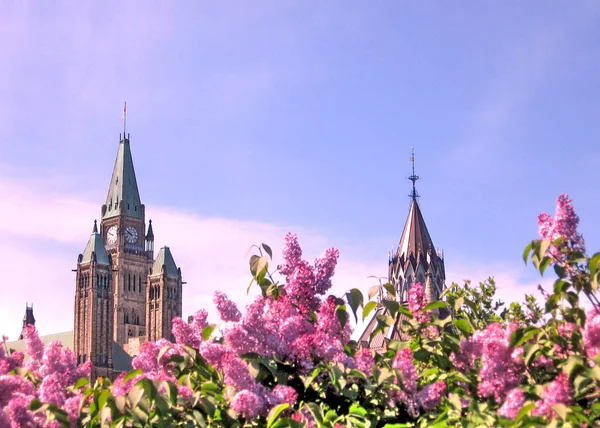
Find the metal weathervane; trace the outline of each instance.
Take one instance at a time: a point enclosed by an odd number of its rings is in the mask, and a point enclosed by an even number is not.
[[[412,162],[412,175],[407,178],[413,183],[412,193],[408,196],[412,198],[412,200],[416,200],[419,196],[416,190],[416,181],[420,179],[420,177],[415,174],[415,162],[414,147],[411,147],[412,152],[409,160]]]

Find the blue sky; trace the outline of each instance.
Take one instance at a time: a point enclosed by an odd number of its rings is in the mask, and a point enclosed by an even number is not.
[[[4,199],[0,223],[0,254],[14,277],[1,286],[0,325],[11,337],[18,333],[25,300],[34,300],[42,333],[72,328],[73,269],[106,195],[120,133],[123,100],[128,102],[128,126],[141,196],[159,243],[170,245],[189,285],[183,312],[207,305],[214,289],[225,287],[242,302],[247,279],[244,255],[246,248],[261,239],[279,250],[285,231],[297,231],[311,259],[329,246],[339,246],[342,256],[336,290],[369,285],[365,276],[387,274],[387,252],[398,243],[408,209],[410,147],[415,146],[421,207],[435,244],[445,252],[449,283],[467,278],[477,281],[494,274],[507,295],[529,291],[541,280],[520,261],[523,247],[537,234],[536,217],[540,211],[553,211],[555,198],[563,191],[572,195],[589,251],[600,249],[600,233],[595,225],[600,208],[596,172],[600,159],[600,8],[596,2],[393,2],[197,2],[5,2],[0,2],[0,186]],[[66,309],[54,317],[50,303]],[[18,269],[32,272],[24,278],[17,276]]]

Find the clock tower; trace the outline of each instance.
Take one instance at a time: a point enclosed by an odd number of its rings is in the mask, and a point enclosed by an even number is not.
[[[153,263],[153,250],[143,241],[146,234],[145,208],[140,199],[131,153],[129,136],[124,136],[120,141],[106,202],[102,207],[100,233],[105,243],[107,252],[112,261],[114,302],[114,341],[121,345],[126,344],[131,337],[146,336],[145,324],[146,308],[146,276]]]
[[[155,341],[162,338],[172,339],[171,322],[173,317],[182,315],[182,289],[181,270],[177,267],[168,247],[162,248],[154,260],[154,235],[151,219],[146,229],[145,207],[141,202],[131,152],[129,135],[124,135],[120,140],[105,204],[102,205],[100,225],[94,224],[93,232],[83,253],[78,257],[75,299],[74,348],[80,362],[93,361],[92,377],[101,376],[115,377],[116,373],[127,369],[123,364],[125,353],[136,356],[144,341]]]

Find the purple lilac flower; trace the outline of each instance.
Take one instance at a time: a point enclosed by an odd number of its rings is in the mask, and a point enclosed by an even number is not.
[[[331,278],[334,274],[339,256],[339,250],[332,248],[325,251],[325,253],[315,261],[315,279],[316,283],[315,290],[317,294],[324,294],[332,287]]]
[[[555,215],[554,219],[548,213],[541,213],[538,217],[539,234],[541,239],[548,239],[552,242],[558,238],[564,238],[564,243],[558,246],[551,245],[549,252],[557,258],[561,259],[561,249],[565,246],[570,244],[574,248],[584,252],[584,243],[583,238],[577,231],[577,227],[579,222],[579,218],[575,213],[570,198],[565,194],[561,194],[557,200]]]
[[[583,339],[586,350],[586,352],[589,357],[593,357],[600,353],[600,315],[596,309],[592,309],[587,312],[586,322],[585,327],[583,333]]]
[[[367,348],[362,348],[357,352],[355,357],[356,359],[358,369],[365,373],[367,377],[371,376],[373,370],[374,360],[373,355],[371,350]]]
[[[426,386],[422,390],[417,393],[416,399],[418,404],[424,411],[428,412],[433,410],[439,406],[446,392],[446,385],[444,381],[439,381]]]
[[[409,396],[415,395],[417,388],[416,382],[417,378],[417,371],[412,361],[414,356],[412,352],[409,348],[403,348],[396,355],[393,362],[392,367],[399,370],[402,374],[404,390]]]
[[[422,285],[418,281],[410,287],[408,294],[408,301],[409,309],[414,315],[418,322],[426,322],[430,320],[430,315],[422,311],[427,304],[427,296],[425,296],[425,291]]]
[[[35,422],[34,414],[28,409],[28,407],[34,397],[30,395],[26,395],[19,393],[15,393],[5,409],[12,426],[15,427],[35,427],[40,425]]]
[[[521,381],[524,367],[522,360],[522,350],[518,349],[512,349],[508,346],[511,334],[515,327],[514,325],[509,327],[506,331],[497,323],[492,323],[484,330],[479,331],[474,335],[473,339],[478,342],[481,348],[481,358],[482,364],[480,372],[481,382],[478,389],[479,394],[485,397],[493,396],[498,403],[502,402],[508,391],[519,385]]]
[[[197,333],[192,326],[192,325],[186,322],[180,317],[174,317],[172,320],[172,333],[175,338],[176,343],[182,345],[188,345],[197,348],[200,346],[201,340],[201,335],[199,338]]]
[[[71,397],[66,400],[64,405],[64,409],[67,413],[69,417],[70,423],[72,427],[76,427],[79,418],[80,412],[80,407],[83,396],[82,394],[78,394]]]
[[[233,301],[229,300],[225,294],[219,291],[216,291],[214,296],[213,301],[216,306],[222,320],[226,322],[230,321],[234,322],[238,322],[241,318],[241,314],[237,306]]]
[[[285,242],[284,247],[282,253],[284,259],[284,263],[279,267],[279,271],[284,275],[288,275],[293,272],[297,265],[301,261],[302,251],[300,245],[299,246],[297,235],[293,233],[288,233],[285,237]]]
[[[506,399],[502,406],[498,409],[498,414],[506,418],[515,419],[525,402],[525,394],[521,389],[517,388],[513,388],[507,395]]]
[[[4,375],[0,375],[0,408],[4,407],[8,402],[13,394],[19,393],[25,395],[33,395],[34,385],[28,380],[20,376]]]
[[[3,411],[2,406],[0,406],[0,427],[5,428],[9,428],[11,425],[10,420],[8,416],[4,410]]]
[[[541,399],[536,402],[536,406],[532,412],[532,415],[537,416],[545,416],[550,418],[554,416],[554,410],[552,410],[552,406],[560,403],[568,405],[572,403],[572,399],[573,393],[567,374],[562,371],[544,390]]]
[[[296,402],[298,395],[296,391],[293,387],[277,384],[273,390],[273,394],[277,397],[279,403],[287,403],[293,406]]]
[[[249,419],[253,418],[259,414],[260,414],[264,407],[264,400],[259,396],[253,392],[248,390],[242,390],[236,394],[231,403],[231,408],[243,416],[244,418]]]
[[[28,368],[35,373],[41,364],[42,359],[44,351],[44,345],[40,339],[37,331],[33,325],[26,325],[23,330],[23,333],[25,340],[27,354],[29,355],[30,359],[27,364]]]

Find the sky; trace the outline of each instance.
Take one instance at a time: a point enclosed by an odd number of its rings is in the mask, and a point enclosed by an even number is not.
[[[468,279],[476,283],[494,275],[501,300],[515,300],[553,282],[522,262],[523,247],[537,236],[537,215],[543,211],[553,212],[556,198],[565,191],[572,197],[589,253],[599,250],[597,166],[600,162],[600,5],[593,1],[422,2],[274,1],[236,2],[78,1],[0,1],[0,255],[3,271],[0,292],[0,331],[14,340],[19,333],[26,302],[33,302],[38,328],[42,334],[72,330],[76,263],[104,203],[119,142],[123,104],[127,100],[127,124],[140,194],[154,229],[157,248],[168,244],[185,278],[183,317],[205,307],[215,320],[211,299],[215,290],[225,291],[242,306],[248,301],[248,248],[263,241],[272,246],[278,259],[286,231],[296,232],[309,261],[333,245],[341,253],[332,291],[340,295],[354,286],[366,290],[387,272],[388,252],[397,246],[409,208],[411,147],[415,146],[418,199],[433,242],[445,254],[447,285]]]

